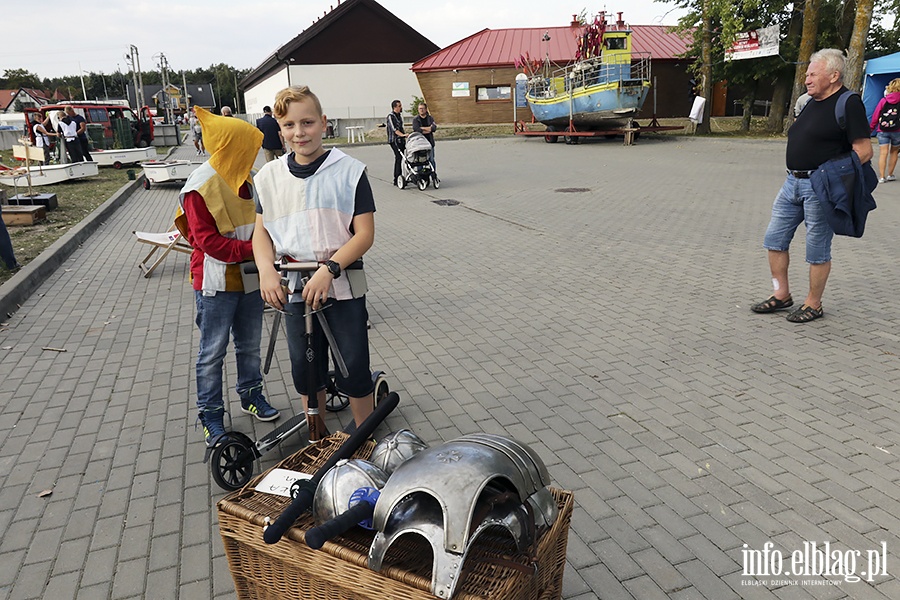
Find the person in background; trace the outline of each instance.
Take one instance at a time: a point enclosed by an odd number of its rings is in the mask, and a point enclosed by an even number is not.
[[[874,110],[870,124],[870,128],[875,131],[879,146],[879,183],[891,182],[895,181],[894,171],[900,155],[900,78],[895,78],[885,87],[885,94]]]
[[[191,131],[193,142],[197,151],[198,156],[203,155],[205,151],[202,138],[202,127],[200,122],[196,115],[194,106],[192,107],[190,116],[188,121]]]
[[[35,143],[35,147],[42,148],[44,156],[43,162],[44,166],[50,164],[51,154],[50,155],[51,137],[57,137],[57,134],[49,129],[49,118],[44,118],[39,113],[35,113],[32,127]]]
[[[430,143],[432,148],[429,158],[433,172],[433,178],[437,179],[435,159],[435,142],[434,133],[438,128],[432,116],[428,112],[426,102],[422,102],[417,107],[418,115],[412,119],[412,129],[417,132],[422,133]]]
[[[63,111],[57,111],[57,118],[58,119],[57,128],[58,137],[63,143],[64,149],[69,158],[71,163],[83,162],[83,157],[80,150],[80,144],[77,138],[77,126],[73,120]],[[63,162],[64,156],[64,152],[60,150],[60,162]]]
[[[402,111],[402,105],[400,100],[394,100],[391,105],[391,110],[386,119],[386,124],[388,140],[394,154],[394,164],[392,184],[395,184],[402,173],[402,157],[405,146],[405,141],[406,135],[404,128],[403,119],[401,115]]]
[[[270,105],[263,108],[264,116],[256,120],[256,126],[263,134],[263,138],[262,147],[264,152],[266,163],[280,157],[284,154],[284,143],[279,124],[272,115]]]
[[[223,106],[221,110],[221,116],[228,117],[233,117],[233,112],[230,106]]]
[[[77,142],[84,161],[91,161],[92,159],[89,152],[89,141],[86,132],[86,119],[81,115],[76,113],[73,107],[69,106],[65,108],[67,116],[77,125]]]
[[[789,247],[795,232],[802,221],[806,227],[806,261],[809,265],[809,292],[803,304],[787,316],[788,322],[805,323],[823,317],[822,298],[831,269],[831,249],[834,231],[811,183],[810,175],[831,159],[856,151],[861,164],[868,163],[873,154],[865,108],[858,94],[850,95],[846,103],[845,128],[838,121],[835,115],[838,98],[848,89],[842,84],[847,59],[839,49],[823,49],[811,55],[805,81],[810,100],[789,129],[786,150],[787,178],[773,203],[770,221],[762,243],[767,253],[774,291],[770,297],[751,306],[754,313],[769,313],[790,308],[793,302],[788,279]]]
[[[10,237],[4,221],[2,220],[2,216],[0,216],[0,257],[8,270],[11,272],[15,272],[21,269],[22,265],[17,262]],[[0,205],[0,215],[2,214],[2,205]]]
[[[224,422],[223,370],[229,339],[233,339],[236,368],[236,390],[240,398],[242,412],[254,415],[259,421],[271,421],[279,418],[279,411],[268,403],[263,393],[260,351],[263,310],[262,299],[256,289],[246,289],[240,263],[253,261],[252,237],[255,220],[255,206],[251,170],[261,145],[262,135],[256,128],[242,120],[217,116],[199,107],[196,112],[203,125],[204,138],[211,157],[191,174],[182,189],[179,199],[181,212],[176,219],[176,225],[193,248],[190,263],[190,271],[196,306],[196,321],[200,334],[196,368],[197,405],[207,447],[215,447],[226,433]]]

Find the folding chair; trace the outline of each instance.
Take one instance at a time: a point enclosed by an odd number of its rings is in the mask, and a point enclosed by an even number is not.
[[[152,273],[162,262],[172,250],[190,255],[193,249],[191,245],[185,240],[179,230],[174,227],[166,233],[154,233],[135,231],[133,232],[139,242],[153,246],[149,253],[139,262],[139,266],[145,278],[149,278]],[[157,251],[161,251],[161,253],[152,263],[148,263]]]

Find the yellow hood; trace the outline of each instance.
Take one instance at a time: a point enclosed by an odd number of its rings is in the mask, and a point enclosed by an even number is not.
[[[201,123],[204,146],[211,156],[208,162],[236,195],[244,181],[250,181],[250,173],[262,144],[263,136],[262,132],[254,126],[238,118],[217,116],[200,107],[196,107],[196,114]]]

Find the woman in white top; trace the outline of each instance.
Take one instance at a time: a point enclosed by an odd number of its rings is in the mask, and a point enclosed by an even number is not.
[[[50,148],[51,142],[50,137],[55,137],[58,135],[48,130],[45,125],[46,121],[43,121],[40,114],[36,114],[32,126],[35,143],[35,147],[42,148],[44,155],[43,165],[50,164]]]

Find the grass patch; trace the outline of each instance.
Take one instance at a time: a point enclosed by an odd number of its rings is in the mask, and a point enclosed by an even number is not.
[[[26,265],[108,199],[127,183],[127,169],[140,169],[136,166],[118,170],[110,167],[101,167],[98,176],[66,182],[57,185],[33,187],[34,193],[54,193],[58,195],[59,208],[47,212],[47,220],[32,226],[7,226],[19,264]],[[0,162],[9,166],[19,163],[12,156],[12,150],[0,151]],[[0,284],[13,276],[0,261]],[[15,188],[2,185],[9,197],[15,194]],[[28,194],[28,189],[20,186],[18,190],[20,194]]]

